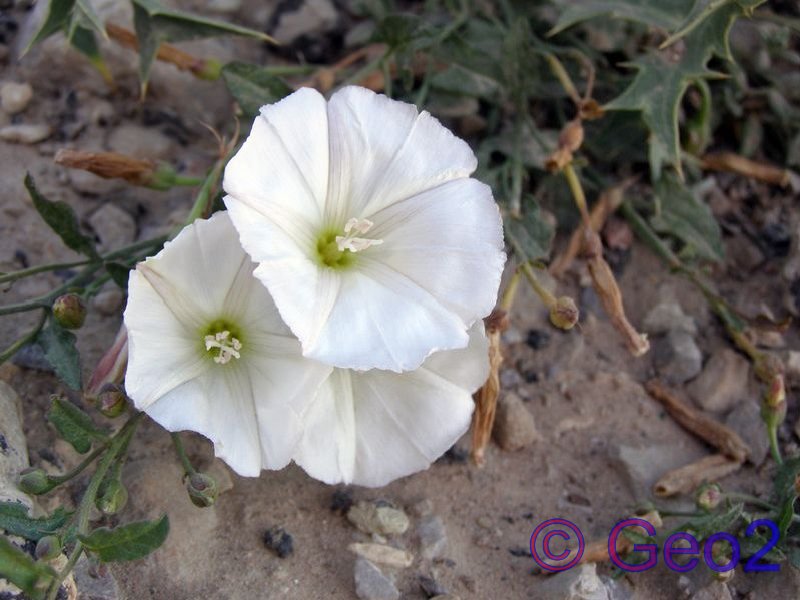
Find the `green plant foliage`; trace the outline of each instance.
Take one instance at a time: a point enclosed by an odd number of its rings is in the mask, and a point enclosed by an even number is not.
[[[50,408],[47,415],[48,420],[52,423],[61,436],[79,453],[86,453],[91,448],[93,440],[102,440],[106,439],[106,434],[94,424],[90,416],[70,402],[57,396],[53,396]]]
[[[510,240],[513,247],[523,252],[528,260],[543,260],[548,258],[555,230],[545,221],[541,217],[539,206],[530,197],[524,207],[523,215],[518,219],[509,214],[504,217],[504,231],[506,238]]]
[[[146,556],[161,546],[169,532],[169,518],[165,515],[158,520],[136,522],[111,529],[105,527],[96,529],[88,535],[79,537],[85,548],[94,554],[103,562],[117,562],[135,560]]]
[[[56,575],[52,568],[45,564],[37,562],[27,554],[12,544],[7,538],[0,536],[0,577],[6,579],[24,591],[31,600],[40,600],[44,598],[46,592]]]
[[[79,354],[75,346],[75,335],[62,327],[51,318],[36,338],[36,342],[43,350],[47,360],[53,368],[57,376],[69,387],[76,390],[81,389],[81,375]]]
[[[651,226],[658,232],[673,236],[688,245],[692,254],[709,261],[720,262],[724,261],[724,249],[719,226],[710,209],[706,204],[698,200],[686,186],[673,175],[665,174],[655,183],[654,190],[657,198],[659,210],[650,220]]]
[[[51,515],[38,518],[33,518],[29,516],[27,507],[17,502],[9,501],[0,502],[0,530],[5,530],[7,534],[19,536],[36,542],[43,537],[57,532],[67,521],[71,514],[62,507],[57,508]]]
[[[567,7],[560,15],[556,23],[548,34],[552,36],[579,23],[599,17],[604,17],[627,20],[668,30],[672,30],[680,26],[685,16],[692,8],[697,0],[572,0]]]
[[[77,218],[73,210],[65,201],[51,201],[44,197],[37,189],[31,174],[26,174],[24,183],[36,209],[40,215],[48,225],[61,239],[67,247],[91,258],[98,258],[93,239],[81,233]]]
[[[222,75],[229,90],[238,103],[243,113],[249,118],[257,115],[261,106],[278,101],[292,92],[292,88],[281,78],[275,74],[268,68],[241,62],[231,62],[223,67]]]

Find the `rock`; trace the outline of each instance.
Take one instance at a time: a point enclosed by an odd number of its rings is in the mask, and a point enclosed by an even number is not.
[[[48,138],[51,134],[51,129],[49,125],[45,124],[12,124],[0,128],[0,139],[9,143],[34,144],[42,141]]]
[[[786,355],[784,362],[786,370],[787,381],[791,384],[800,383],[800,351],[790,350]]]
[[[748,458],[754,465],[760,465],[766,457],[769,450],[769,442],[765,428],[760,415],[760,407],[757,401],[747,400],[738,404],[726,417],[725,424],[736,432],[751,450]]]
[[[273,526],[266,531],[263,536],[263,540],[266,547],[275,552],[279,558],[285,558],[293,553],[293,537],[281,527],[277,526]]]
[[[359,501],[348,510],[347,516],[348,520],[364,533],[385,535],[405,533],[409,526],[409,519],[403,511],[394,507],[365,501]]]
[[[683,383],[697,376],[702,371],[702,355],[693,338],[689,333],[679,330],[674,330],[655,342],[654,360],[655,366],[660,375],[673,385]]]
[[[291,44],[302,36],[321,33],[335,28],[338,22],[338,12],[331,0],[305,0],[299,3],[299,7],[295,10],[283,12],[279,17],[272,34],[280,43]]]
[[[549,600],[609,600],[609,593],[596,571],[596,563],[584,563],[570,570],[561,572],[549,578],[538,587],[538,595]]]
[[[415,503],[410,507],[410,511],[413,516],[420,517],[424,517],[433,514],[434,506],[431,500],[426,498],[420,500]]]
[[[636,500],[646,500],[651,497],[653,484],[666,472],[671,469],[683,466],[697,459],[697,454],[685,446],[676,444],[649,444],[643,447],[637,447],[625,445],[612,445],[609,449],[609,458],[626,477],[630,488]]]
[[[688,391],[698,405],[708,411],[719,413],[727,411],[738,401],[746,395],[749,377],[749,362],[736,352],[727,347],[714,353],[705,365],[702,372],[688,387]]]
[[[447,592],[446,588],[434,578],[424,575],[419,575],[418,580],[420,587],[426,596],[429,598],[446,596]]]
[[[370,543],[353,543],[348,546],[348,549],[358,555],[374,563],[383,564],[394,567],[403,568],[410,566],[413,562],[413,555],[407,551],[382,544]]]
[[[712,583],[699,590],[692,596],[692,600],[732,600],[731,594],[726,584],[719,581],[713,581]]]
[[[86,171],[78,169],[70,169],[67,174],[70,184],[74,190],[80,193],[95,196],[103,196],[123,187],[124,185],[120,180],[103,178]]]
[[[23,111],[29,104],[33,96],[33,88],[27,83],[6,82],[0,86],[0,107],[8,114],[12,115]]]
[[[511,392],[501,395],[498,401],[495,421],[493,429],[493,436],[502,449],[509,451],[514,451],[522,449],[537,441],[540,437],[535,425],[534,417],[516,394]]]
[[[89,217],[89,223],[100,240],[98,251],[104,252],[130,244],[134,241],[136,233],[136,223],[131,215],[114,204],[105,203]]]
[[[33,503],[28,496],[18,489],[17,482],[20,472],[29,466],[29,462],[26,439],[23,431],[22,420],[22,407],[20,398],[12,387],[4,382],[0,381],[0,501],[12,501],[21,502],[30,508]]]
[[[362,600],[396,600],[400,597],[400,593],[392,581],[381,572],[379,568],[368,560],[360,557],[356,559],[354,571],[354,577],[357,597]]]
[[[133,124],[123,124],[116,128],[110,133],[107,143],[111,151],[135,157],[149,159],[165,159],[170,158],[173,145],[172,140],[158,130]]]
[[[104,566],[99,573],[93,567],[89,560],[83,555],[76,565],[73,573],[80,600],[118,600],[120,597],[120,591],[117,583],[111,572],[111,570]]]
[[[13,364],[20,367],[41,371],[47,373],[53,373],[54,369],[45,356],[42,347],[35,343],[29,343],[21,348],[14,356],[12,360]]]
[[[92,306],[101,314],[105,316],[111,316],[116,314],[121,307],[124,300],[124,294],[116,285],[101,292],[92,299]]]
[[[422,557],[429,559],[440,558],[446,551],[448,542],[444,523],[440,516],[430,516],[422,519],[415,530],[419,539]]]
[[[674,331],[683,331],[694,336],[697,332],[697,327],[693,318],[685,314],[679,304],[675,303],[661,303],[654,307],[645,317],[641,326],[645,332],[655,335],[665,334]]]

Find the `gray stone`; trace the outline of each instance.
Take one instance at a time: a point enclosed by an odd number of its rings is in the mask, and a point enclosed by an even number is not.
[[[121,188],[125,185],[121,180],[113,179],[106,179],[80,169],[72,169],[68,171],[68,179],[73,189],[80,193],[95,196],[103,196]]]
[[[697,332],[697,327],[693,318],[685,314],[679,304],[675,303],[662,303],[655,306],[645,317],[642,324],[642,329],[646,332],[653,335],[665,334],[671,331],[683,331],[694,336]]]
[[[173,146],[172,140],[156,129],[144,127],[133,124],[124,124],[112,130],[107,142],[110,149],[115,152],[139,158],[152,159],[169,159]]]
[[[415,503],[410,507],[410,511],[413,516],[420,517],[424,517],[433,514],[434,506],[431,500],[427,498],[423,498]]]
[[[675,330],[660,338],[655,343],[654,360],[655,366],[660,375],[673,385],[683,383],[697,376],[702,371],[702,355],[693,338],[689,333],[679,330]]]
[[[353,543],[348,546],[349,550],[358,555],[369,560],[374,563],[383,564],[393,567],[400,568],[405,568],[409,566],[413,563],[413,555],[407,551],[389,546],[384,544],[372,543]]]
[[[537,441],[540,437],[535,425],[534,417],[521,400],[516,394],[510,392],[500,396],[498,400],[495,421],[493,429],[493,436],[502,449],[509,451],[514,451],[522,449]]]
[[[719,581],[715,581],[699,590],[692,596],[692,600],[733,600],[730,591],[725,583]]]
[[[131,215],[114,204],[105,203],[89,217],[89,224],[100,239],[99,250],[103,252],[118,248],[130,244],[134,241],[136,233],[136,223]]]
[[[626,477],[630,488],[637,500],[645,500],[651,497],[653,484],[667,471],[687,464],[698,458],[697,454],[684,445],[676,444],[649,444],[643,447],[637,447],[625,445],[612,445],[609,449],[609,458]]]
[[[800,383],[800,351],[791,350],[786,353],[784,361],[786,369],[786,375],[788,383],[793,384]]]
[[[290,44],[302,36],[324,32],[335,28],[338,22],[338,12],[331,0],[304,0],[296,10],[283,12],[280,17],[273,32],[273,36],[280,42]]]
[[[29,466],[27,446],[22,424],[22,407],[20,398],[12,387],[0,380],[0,501],[8,501],[21,502],[30,508],[32,504],[31,498],[19,490],[17,484],[20,472]]]
[[[7,113],[12,115],[23,111],[29,104],[33,96],[33,88],[27,83],[6,82],[0,86],[0,107]]]
[[[409,528],[409,520],[406,514],[401,510],[393,507],[360,500],[350,508],[347,514],[348,520],[364,533],[385,535],[392,534],[402,534]]]
[[[444,555],[447,548],[448,540],[444,523],[440,516],[430,516],[422,519],[417,526],[416,531],[420,545],[421,553],[424,558],[431,559],[438,558]]]
[[[121,307],[124,300],[124,294],[115,284],[114,286],[102,291],[92,299],[92,306],[101,314],[105,316],[111,316],[116,314]]]
[[[724,348],[713,354],[704,367],[702,372],[688,387],[688,391],[699,406],[708,411],[719,413],[727,411],[738,401],[746,396],[749,376],[749,362],[736,352],[728,348]]]
[[[355,561],[354,575],[356,594],[360,600],[397,600],[400,596],[399,591],[391,580],[385,575],[381,571],[378,567],[365,558],[359,557]]]
[[[766,457],[769,450],[769,442],[764,424],[760,415],[760,406],[756,401],[746,400],[737,405],[727,416],[725,423],[738,434],[750,449],[749,460],[756,465],[760,465]]]
[[[105,566],[101,567],[100,573],[93,572],[91,564],[83,555],[76,565],[73,573],[80,600],[118,600],[120,597],[120,591],[117,583],[110,570]]]
[[[33,144],[46,140],[51,134],[51,129],[49,125],[45,124],[11,124],[0,128],[0,139],[10,143]]]
[[[549,578],[538,587],[538,596],[550,600],[609,600],[609,593],[596,571],[596,563],[585,563]]]

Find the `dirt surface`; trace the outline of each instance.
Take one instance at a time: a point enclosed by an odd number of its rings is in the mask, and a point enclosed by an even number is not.
[[[594,595],[569,595],[537,568],[527,549],[532,530],[544,519],[563,516],[578,525],[588,540],[605,539],[612,526],[649,498],[650,485],[665,471],[709,454],[711,450],[677,425],[645,391],[642,384],[654,375],[664,336],[653,335],[651,353],[633,360],[605,316],[579,264],[558,285],[558,290],[579,300],[583,318],[577,330],[563,334],[548,325],[546,311],[527,286],[521,288],[504,341],[503,395],[514,394],[536,421],[537,440],[514,453],[491,445],[483,469],[468,464],[466,438],[429,470],[378,489],[329,487],[311,479],[295,466],[254,479],[240,478],[212,459],[210,444],[195,435],[189,442],[190,456],[216,473],[224,490],[214,508],[198,509],[189,503],[168,434],[150,421],[142,427],[132,446],[125,474],[131,498],[124,520],[169,514],[172,529],[164,547],[143,561],[112,567],[120,598],[178,600],[200,598],[355,598],[354,557],[347,545],[376,539],[357,530],[344,515],[348,502],[384,500],[408,513],[411,523],[407,533],[386,536],[386,542],[414,554],[412,566],[387,569],[404,599],[428,598],[419,578],[433,578],[443,590],[462,598],[790,598],[800,594],[800,579],[786,565],[779,574],[737,574],[726,585],[716,581],[703,565],[684,577],[663,567],[613,580],[608,564],[598,567],[604,586]],[[21,181],[28,170],[48,197],[69,202],[89,232],[96,213],[110,205],[124,213],[103,214],[116,232],[108,247],[152,236],[182,219],[192,203],[192,189],[155,193],[66,171],[52,162],[58,148],[115,149],[168,160],[190,174],[200,176],[215,158],[216,144],[201,122],[227,132],[233,125],[224,120],[232,101],[221,83],[201,82],[160,64],[155,68],[147,101],[137,102],[134,56],[116,48],[111,51],[111,66],[118,79],[118,89],[112,93],[93,70],[59,38],[52,38],[18,63],[3,59],[0,81],[30,82],[35,92],[30,105],[17,116],[0,115],[0,123],[48,124],[53,134],[35,144],[0,143],[0,270],[75,259],[35,214]],[[677,303],[696,323],[695,341],[704,362],[730,345],[699,292],[670,272],[645,248],[637,244],[613,255],[631,321],[639,325],[658,303]],[[711,274],[721,291],[744,311],[786,315],[788,286],[780,272],[798,249],[771,256],[738,226],[726,227],[729,264]],[[50,393],[63,392],[79,403],[50,373],[35,368],[36,357],[27,356],[0,372],[23,398],[31,463],[56,471],[77,463],[77,456],[56,438],[43,419]],[[719,214],[729,205],[744,206],[745,221],[757,229],[773,214],[791,234],[798,223],[788,194],[729,178],[718,181],[725,194],[715,207]],[[121,324],[121,298],[115,308],[111,283],[109,306],[94,307],[78,336],[86,378]],[[764,456],[722,481],[726,488],[757,494],[767,493],[773,462]],[[1,293],[3,305],[44,293],[62,282],[68,272],[24,280]],[[260,61],[264,50],[256,43],[226,40],[197,44],[198,52]],[[264,532],[277,525],[293,536],[293,552],[282,558],[264,546]],[[433,517],[441,518],[447,539],[446,549],[424,552],[425,533],[418,530]],[[5,346],[31,326],[30,318],[0,318],[0,338]],[[224,17],[262,28],[271,12],[259,2],[259,12],[242,8]],[[759,391],[750,372],[748,385],[724,412],[758,400]],[[72,498],[87,481],[78,479],[66,493],[43,502],[44,508]],[[769,343],[800,349],[795,325],[786,335]],[[792,399],[782,439],[791,444],[796,413]],[[756,417],[748,426],[757,446],[764,438]],[[690,509],[691,498],[658,503]],[[3,13],[23,24],[24,10]],[[748,269],[740,259],[744,252],[752,260]]]

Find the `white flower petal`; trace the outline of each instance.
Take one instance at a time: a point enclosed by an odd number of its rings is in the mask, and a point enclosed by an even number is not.
[[[468,324],[489,314],[495,305],[505,258],[501,217],[489,187],[473,179],[459,179],[392,205],[372,216],[376,224],[371,233],[385,242],[374,249],[371,256],[412,280]]]
[[[330,153],[330,178],[326,216],[333,222],[338,223],[354,217],[368,217],[382,208],[453,179],[468,177],[477,167],[476,158],[467,144],[455,136],[427,112],[419,113],[414,105],[395,101],[361,87],[349,86],[338,91],[331,97],[328,107]]]
[[[395,479],[426,468],[452,445],[468,428],[473,407],[471,393],[480,383],[476,381],[488,373],[487,343],[480,324],[471,330],[471,342],[468,349],[435,354],[417,371],[400,374],[376,370],[361,372],[336,369],[321,387],[315,400],[302,416],[305,428],[302,439],[293,459],[312,476],[330,484],[342,482],[368,486],[381,486]]]
[[[328,186],[328,128],[326,102],[322,95],[310,88],[303,88],[278,103],[262,107],[260,116],[256,117],[250,135],[237,153],[226,165],[223,184],[226,193],[260,211],[286,222],[301,219],[315,225],[320,223]]]

